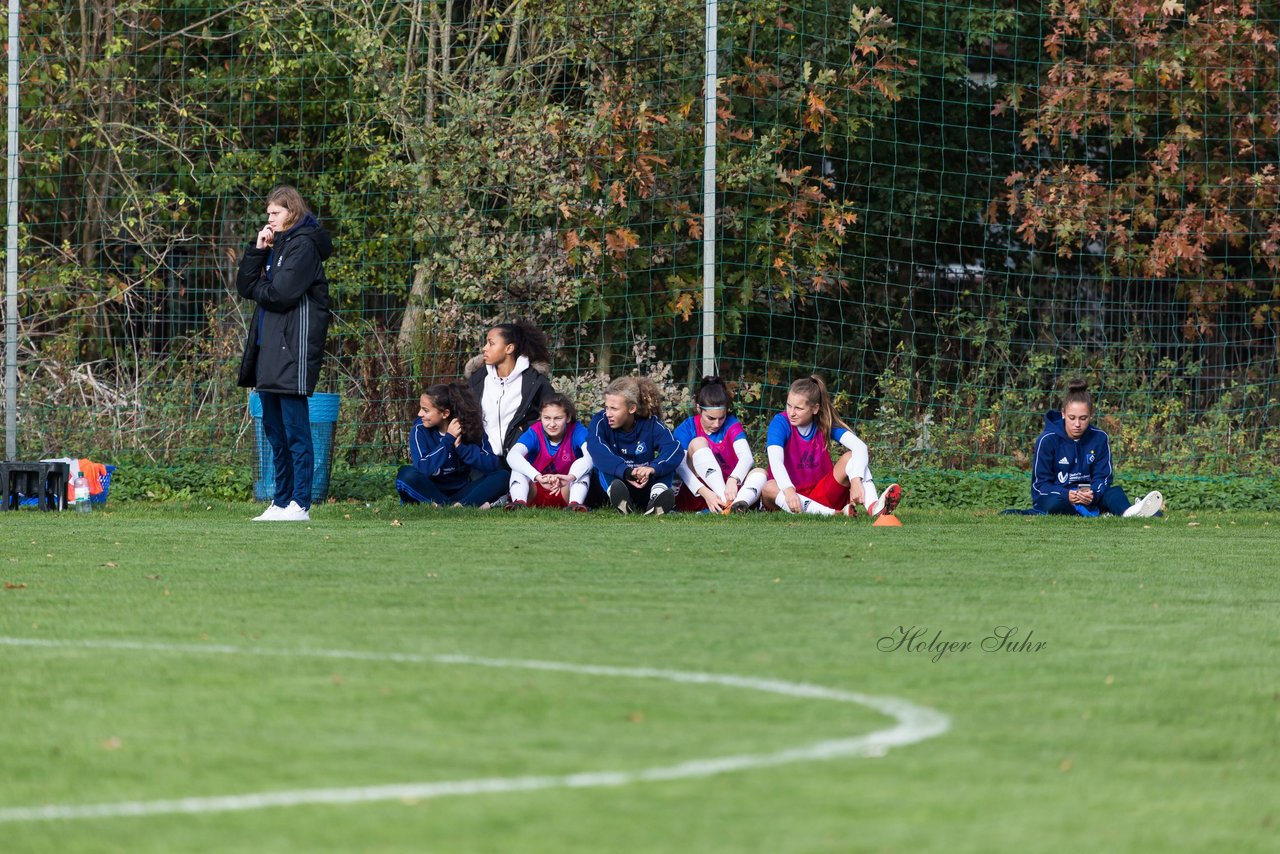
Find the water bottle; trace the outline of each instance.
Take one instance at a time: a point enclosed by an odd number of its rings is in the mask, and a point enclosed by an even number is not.
[[[77,512],[84,513],[91,512],[92,508],[90,500],[89,484],[82,472],[75,477],[73,482],[74,490],[75,505]]]

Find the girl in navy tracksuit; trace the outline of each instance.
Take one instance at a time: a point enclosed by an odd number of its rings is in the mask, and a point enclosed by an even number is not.
[[[646,515],[659,515],[674,510],[676,496],[672,487],[672,478],[683,456],[683,450],[661,418],[661,395],[656,385],[648,378],[627,376],[614,381],[605,390],[603,410],[594,416],[588,430],[587,448],[612,506],[624,514],[643,508]]]
[[[1116,516],[1145,517],[1158,515],[1164,502],[1158,491],[1150,492],[1136,504],[1131,504],[1123,490],[1112,483],[1113,471],[1108,435],[1090,423],[1094,410],[1091,396],[1083,380],[1070,380],[1061,412],[1051,409],[1045,416],[1046,426],[1035,445],[1033,468],[1032,497],[1034,511],[1043,514],[1077,514],[1091,518],[1104,511]]]
[[[504,491],[508,474],[499,458],[488,449],[479,405],[470,389],[462,383],[432,385],[421,395],[418,419],[411,430],[409,444],[412,463],[399,469],[396,479],[396,489],[404,503],[458,504],[466,506],[486,506],[487,502]]]

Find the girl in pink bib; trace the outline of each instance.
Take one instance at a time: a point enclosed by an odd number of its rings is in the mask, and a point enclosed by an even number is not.
[[[510,503],[506,506],[512,510],[527,506],[556,507],[584,511],[593,463],[586,447],[588,431],[577,420],[576,406],[564,394],[553,393],[542,403],[539,420],[525,430],[506,457],[511,473],[509,481]]]
[[[744,511],[756,503],[766,479],[764,469],[752,468],[754,459],[742,425],[730,412],[733,397],[726,384],[718,377],[704,377],[695,395],[696,412],[675,428],[673,434],[686,453],[677,470],[682,481],[675,508],[684,512],[715,512]]]
[[[841,512],[856,516],[858,506],[864,506],[871,517],[894,512],[903,491],[894,483],[878,495],[869,468],[869,453],[866,445],[835,414],[831,399],[821,378],[816,375],[794,381],[789,390],[785,411],[774,416],[768,428],[767,448],[769,463],[768,480],[763,489],[762,499],[766,507],[774,506],[786,512],[831,515]],[[827,448],[828,437],[846,450],[834,465]]]

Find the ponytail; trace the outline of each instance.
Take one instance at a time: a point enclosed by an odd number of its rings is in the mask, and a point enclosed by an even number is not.
[[[719,376],[707,376],[703,377],[695,394],[695,404],[702,409],[710,409],[723,408],[728,410],[732,403],[732,395],[724,381]]]
[[[823,380],[816,373],[793,382],[788,393],[802,395],[811,406],[818,406],[815,420],[823,433],[830,437],[835,426],[850,430],[848,426],[835,412],[831,397]]]
[[[516,321],[498,324],[491,328],[501,335],[505,343],[514,345],[513,357],[525,356],[532,363],[550,363],[551,357],[547,335],[530,321]]]

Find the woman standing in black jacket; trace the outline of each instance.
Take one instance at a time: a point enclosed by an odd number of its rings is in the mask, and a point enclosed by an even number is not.
[[[331,307],[322,263],[332,254],[332,241],[295,188],[280,184],[267,195],[267,222],[243,256],[237,278],[237,292],[257,304],[240,367],[238,385],[257,389],[262,405],[263,430],[272,450],[275,473],[275,494],[272,504],[253,521],[309,521],[314,457],[307,398],[314,392],[323,357]]]

